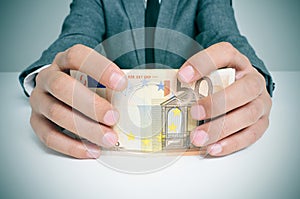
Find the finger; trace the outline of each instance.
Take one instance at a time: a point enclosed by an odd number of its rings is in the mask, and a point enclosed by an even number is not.
[[[48,147],[58,152],[77,158],[81,159],[98,158],[100,155],[100,148],[93,144],[85,144],[79,140],[75,140],[63,134],[58,130],[57,126],[45,118],[39,115],[32,113],[30,122],[33,129],[43,143]]]
[[[225,138],[225,139],[221,140],[218,142],[209,146],[207,150],[210,155],[215,156],[222,156],[227,155],[245,148],[251,145],[257,141],[263,134],[265,132],[269,125],[269,121],[268,117],[263,117],[255,124],[237,133]]]
[[[127,79],[125,75],[116,64],[111,61],[94,50],[85,46],[79,44],[72,47],[66,51],[58,54],[57,55],[54,61],[55,64],[57,64],[58,69],[62,71],[69,70],[69,69],[74,70],[80,71],[92,77],[99,82],[104,85],[114,90],[122,90],[126,88],[127,84]]]
[[[220,68],[227,67],[235,68],[238,71],[245,70],[253,68],[252,67],[247,57],[242,54],[235,48],[229,43],[225,42],[221,42],[213,45],[206,49],[196,54],[186,61],[180,69],[178,73],[178,79],[183,82],[190,83],[210,74],[212,72]]]
[[[246,104],[255,99],[264,92],[265,88],[265,81],[262,76],[252,72],[253,73],[248,73],[240,79],[235,82],[223,90],[201,99],[196,104],[191,107],[191,115],[194,119],[201,120],[209,118],[213,118],[219,116],[235,109]]]
[[[258,98],[247,104],[223,116],[211,121],[204,124],[198,127],[191,133],[191,137],[192,143],[196,146],[205,146],[215,142],[231,135],[241,130],[254,124],[261,118],[264,116],[268,116],[271,108],[269,101],[265,95],[263,95]]]
[[[41,101],[41,103],[33,103],[33,109],[38,111],[47,118],[61,127],[94,143],[106,147],[110,147],[114,146],[118,141],[118,137],[116,133],[112,129],[98,123],[86,117],[77,111],[71,109],[72,108],[57,100],[53,97],[45,93],[39,92],[39,98]],[[35,95],[37,93],[32,93]]]
[[[70,76],[60,71],[52,70],[50,71],[40,72],[36,79],[37,84],[42,85],[43,89],[50,93],[56,98],[70,106],[79,111],[90,118],[96,121],[104,124],[110,126],[115,125],[119,118],[119,114],[117,110],[112,107],[112,106],[106,99],[102,98],[95,93],[90,90],[79,82]]]

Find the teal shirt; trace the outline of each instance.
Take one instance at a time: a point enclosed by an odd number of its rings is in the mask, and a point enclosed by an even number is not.
[[[258,58],[253,49],[245,37],[240,34],[236,22],[230,0],[162,0],[157,25],[161,30],[164,29],[176,32],[175,36],[168,34],[168,31],[155,37],[156,43],[160,48],[155,51],[155,61],[161,64],[175,68],[180,67],[183,62],[190,56],[200,50],[208,47],[216,43],[224,41],[229,42],[242,53],[247,56],[252,64],[265,78],[268,91],[272,97],[274,85],[270,74],[262,61]],[[102,42],[108,40],[121,33],[127,30],[126,40],[120,41],[115,45],[105,44],[104,46],[107,57],[111,59],[121,68],[130,68],[142,65],[145,61],[144,50],[138,44],[143,43],[143,34],[137,34],[134,30],[144,28],[145,15],[144,0],[73,0],[70,6],[70,13],[64,21],[61,33],[58,38],[48,49],[43,52],[41,58],[28,67],[20,74],[19,79],[22,86],[26,76],[44,65],[51,64],[56,54],[67,49],[76,44],[82,44],[95,49]],[[133,45],[132,51],[126,53],[121,56],[116,57],[114,52],[127,45]],[[198,44],[197,46],[192,42],[180,42],[179,34],[192,40]],[[185,52],[182,57],[173,52],[174,45]]]

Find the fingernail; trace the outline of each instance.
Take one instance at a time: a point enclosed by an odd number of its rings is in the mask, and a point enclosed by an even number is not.
[[[193,119],[200,120],[204,119],[206,116],[205,110],[203,106],[202,105],[194,104],[191,108],[191,115]]]
[[[95,159],[99,157],[101,152],[99,147],[93,144],[86,144],[87,150],[87,155],[90,159],[91,158]]]
[[[187,83],[191,82],[191,81],[193,78],[195,74],[194,68],[193,67],[189,65],[190,66],[187,66],[181,69],[178,74],[180,80]]]
[[[105,124],[111,126],[117,123],[117,122],[119,118],[119,113],[117,111],[113,110],[110,110],[106,112],[104,116],[103,120]]]
[[[220,144],[215,144],[211,146],[211,148],[210,146],[208,150],[209,154],[214,155],[216,155],[222,152],[222,145]]]
[[[238,80],[242,78],[245,74],[242,72],[236,72],[236,74],[235,79]]]
[[[112,87],[112,89],[120,91],[126,88],[127,84],[126,76],[122,75],[121,74],[117,72],[113,72],[111,76],[110,75],[109,84],[111,89]]]
[[[207,141],[209,140],[209,136],[208,135],[205,131],[201,130],[194,130],[196,131],[192,132],[192,143],[196,146],[204,146]]]
[[[117,136],[113,133],[105,133],[102,139],[102,141],[106,148],[107,147],[111,147],[115,146],[115,145],[118,141],[118,140]]]

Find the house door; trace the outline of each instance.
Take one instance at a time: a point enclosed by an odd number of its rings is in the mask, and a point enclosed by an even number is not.
[[[185,126],[184,123],[184,119],[182,110],[180,108],[176,107],[177,108],[171,108],[168,113],[167,121],[166,144],[166,148],[180,148],[184,147],[184,141],[183,143],[185,129],[184,131],[183,127]]]

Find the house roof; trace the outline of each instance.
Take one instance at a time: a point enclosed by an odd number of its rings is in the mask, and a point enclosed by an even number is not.
[[[178,93],[169,99],[160,104],[161,106],[168,107],[177,107],[190,106],[196,102],[197,98],[195,93],[192,89],[186,90],[188,91]]]

